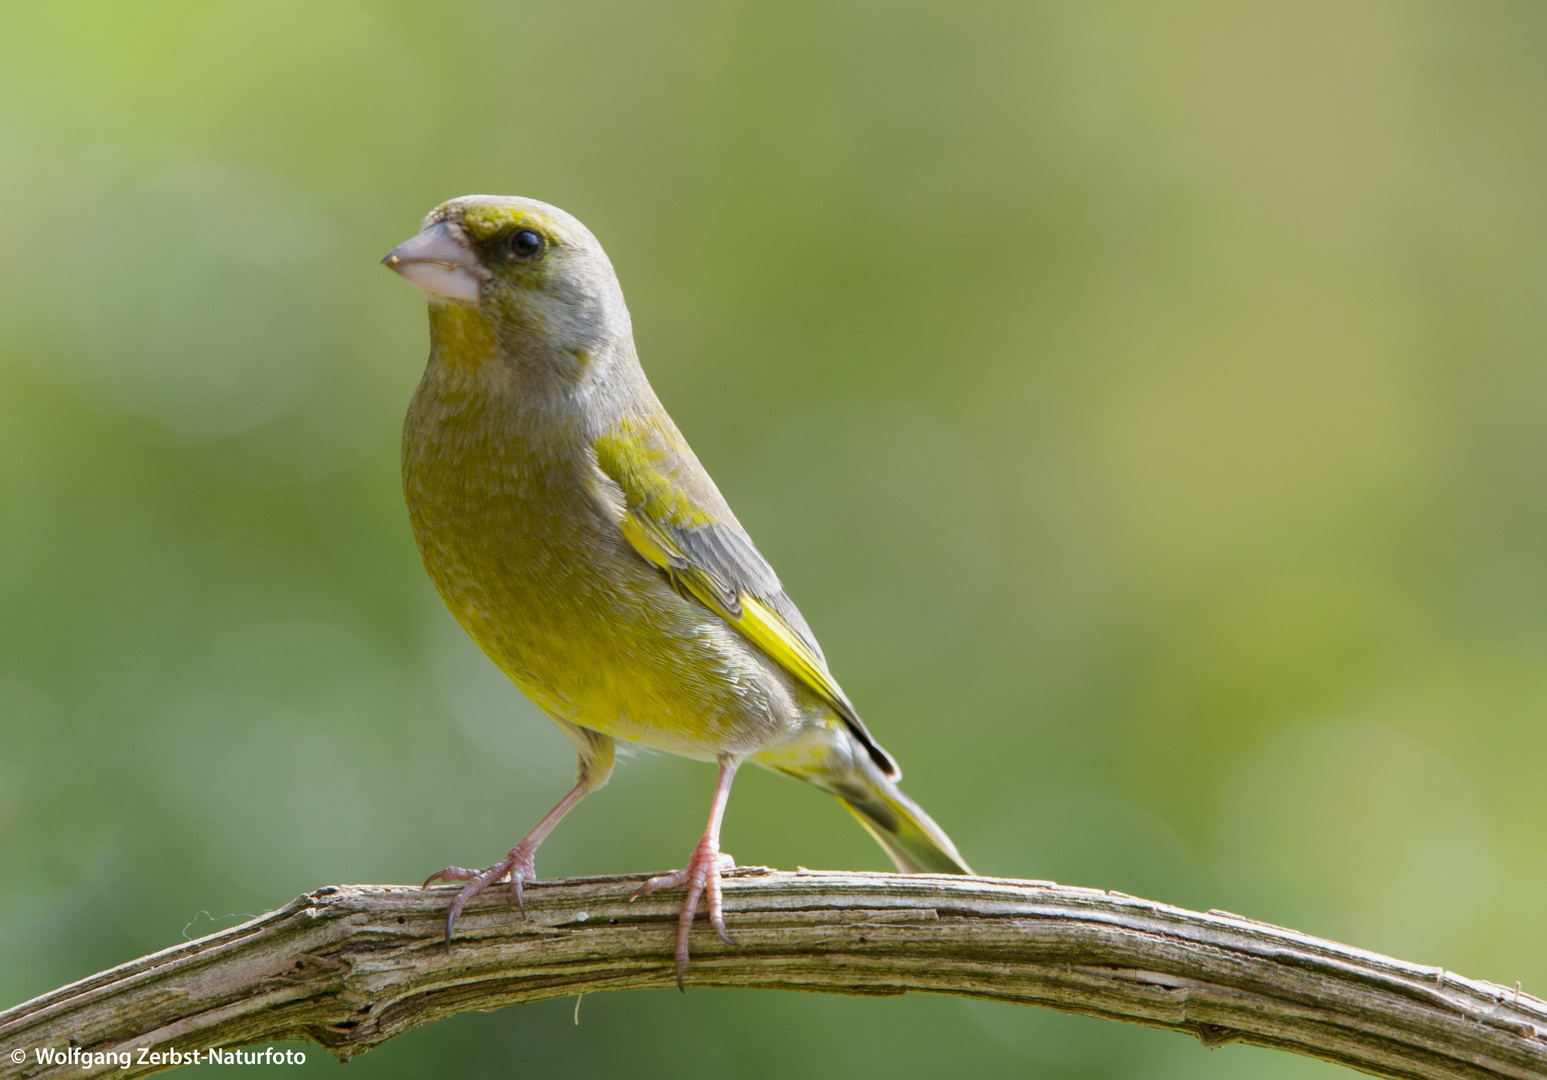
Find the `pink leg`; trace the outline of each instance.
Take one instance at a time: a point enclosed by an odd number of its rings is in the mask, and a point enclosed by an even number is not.
[[[700,898],[707,894],[711,926],[726,944],[733,944],[727,933],[723,916],[723,896],[720,872],[734,867],[733,859],[719,851],[721,824],[733,779],[741,759],[727,756],[721,759],[707,830],[694,850],[686,867],[674,873],[652,877],[630,896],[630,901],[659,890],[687,886],[687,893],[679,914],[675,954],[676,976],[679,990],[683,990],[683,977],[689,961],[689,938]]]
[[[446,940],[449,948],[455,922],[467,903],[485,887],[508,876],[517,902],[524,913],[523,881],[535,880],[535,853],[540,844],[571,808],[587,793],[588,788],[583,779],[499,862],[481,871],[476,871],[459,867],[449,867],[432,875],[424,882],[425,886],[437,881],[464,881],[469,882],[453,900],[448,911],[446,927]]]

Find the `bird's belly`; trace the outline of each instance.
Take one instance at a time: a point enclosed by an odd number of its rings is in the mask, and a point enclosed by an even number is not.
[[[555,492],[548,486],[537,492],[506,491],[503,498],[409,505],[424,564],[450,610],[479,645],[531,699],[551,715],[615,737],[691,757],[712,758],[722,753],[750,753],[788,737],[802,710],[790,679],[714,613],[673,591],[663,574],[632,550],[602,508],[579,496],[568,506],[544,506]]]

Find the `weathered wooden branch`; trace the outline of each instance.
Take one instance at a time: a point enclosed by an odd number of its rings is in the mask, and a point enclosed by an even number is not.
[[[1311,1055],[1382,1076],[1408,1078],[1547,1078],[1547,1003],[1529,995],[1217,911],[1202,914],[1120,894],[1036,882],[947,876],[798,872],[742,868],[726,882],[725,903],[736,947],[727,947],[706,930],[695,934],[688,986],[755,987],[870,995],[926,990],[1032,1004],[1189,1032],[1211,1046],[1235,1040]],[[463,915],[450,953],[441,937],[449,888],[362,886],[324,888],[250,922],[124,964],[0,1013],[0,1077],[133,1076],[168,1067],[170,1054],[308,1038],[345,1059],[415,1026],[455,1013],[596,991],[673,986],[671,953],[678,895],[625,899],[640,877],[610,877],[541,882],[528,887],[525,919],[500,889],[483,895]],[[82,1068],[79,1052],[109,1055],[99,1067]],[[40,1063],[38,1048],[60,1052],[64,1062]]]

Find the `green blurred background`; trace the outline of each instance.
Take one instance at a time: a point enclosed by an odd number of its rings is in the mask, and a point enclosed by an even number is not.
[[[838,677],[976,868],[1228,909],[1541,993],[1547,986],[1547,249],[1547,8],[1535,3],[787,3],[9,2],[0,13],[0,1006],[337,882],[413,882],[448,862],[483,865],[504,851],[571,783],[571,752],[450,621],[418,565],[397,484],[397,428],[427,351],[423,298],[375,262],[442,199],[469,192],[525,193],[576,212],[613,255],[654,385],[819,633]],[[355,1059],[350,1076],[744,1076],[1329,1077],[1333,1066],[1038,1010],[915,996],[894,1002],[699,990],[589,997],[575,1027],[568,1000],[443,1021]],[[701,828],[713,776],[702,764],[645,754],[572,815],[541,852],[547,877],[679,866]],[[831,798],[753,769],[736,785],[725,845],[742,863],[884,869],[885,857]],[[314,1047],[306,1071],[339,1068]]]

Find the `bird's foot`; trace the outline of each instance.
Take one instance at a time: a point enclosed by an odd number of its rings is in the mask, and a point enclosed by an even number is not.
[[[523,840],[501,860],[488,868],[477,871],[455,866],[445,868],[426,879],[425,886],[438,881],[447,882],[463,881],[468,882],[452,901],[448,911],[445,935],[449,947],[455,923],[462,911],[475,895],[488,886],[508,878],[516,901],[521,910],[525,912],[522,886],[524,881],[535,881],[535,857],[536,845]]]
[[[727,854],[720,852],[716,844],[707,835],[695,848],[687,866],[675,872],[650,878],[630,895],[630,901],[660,890],[686,887],[687,891],[679,914],[675,953],[676,978],[679,990],[684,989],[683,978],[689,959],[689,937],[700,899],[707,895],[710,923],[717,934],[728,946],[733,943],[727,932],[723,915],[723,897],[721,874],[735,866],[734,860]]]

